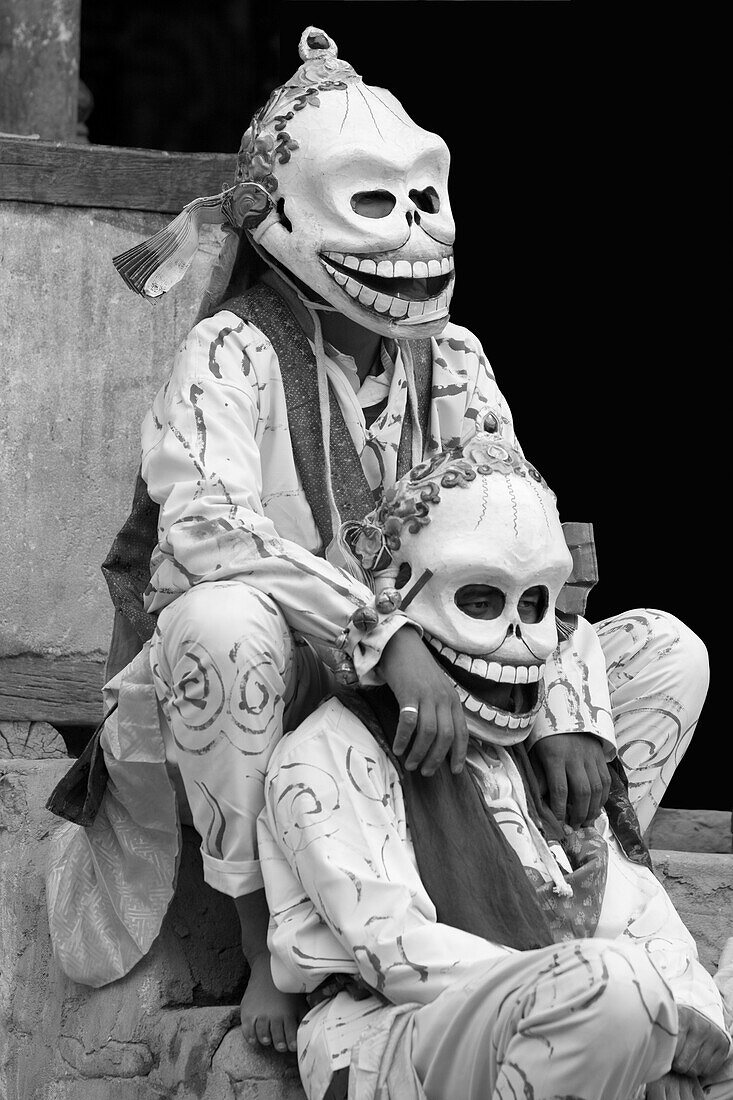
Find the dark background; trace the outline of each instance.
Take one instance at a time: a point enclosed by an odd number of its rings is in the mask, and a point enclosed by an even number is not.
[[[713,684],[692,746],[664,801],[667,806],[727,809],[732,806],[725,628],[728,618],[729,489],[728,480],[731,340],[730,89],[723,76],[722,27],[710,24],[711,11],[641,19],[638,14],[561,2],[453,2],[449,0],[294,0],[277,4],[254,0],[176,1],[120,0],[82,8],[82,75],[95,100],[87,125],[93,142],[189,151],[235,152],[253,109],[298,66],[297,41],[308,22],[325,28],[367,83],[389,87],[418,123],[443,135],[452,151],[451,194],[457,226],[456,285],[451,318],[478,334],[509,402],[523,447],[558,494],[562,518],[594,522],[601,578],[588,603],[591,621],[640,605],[672,611],[699,633],[710,649]]]

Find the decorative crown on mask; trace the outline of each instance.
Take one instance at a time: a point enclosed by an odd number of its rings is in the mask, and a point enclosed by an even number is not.
[[[363,521],[349,521],[341,526],[340,542],[359,564],[364,578],[380,589],[397,573],[393,557],[402,548],[403,529],[414,535],[430,523],[430,509],[441,502],[441,489],[464,487],[475,481],[478,476],[488,476],[493,473],[530,478],[544,490],[554,502],[555,496],[540,473],[519,451],[492,433],[483,431],[477,433],[461,447],[440,452],[427,461],[415,466],[383,494],[379,506]]]
[[[264,187],[270,194],[278,190],[277,165],[287,163],[293,153],[300,147],[300,143],[288,133],[287,126],[297,113],[309,107],[318,108],[321,104],[320,94],[335,91],[346,91],[347,87],[362,80],[349,63],[338,59],[336,46],[332,39],[318,28],[310,27],[304,31],[299,44],[299,53],[304,62],[290,80],[272,93],[268,101],[254,116],[242,139],[237,159],[236,183],[250,181]]]
[[[234,185],[220,194],[193,200],[166,229],[112,260],[130,288],[148,298],[159,298],[181,279],[194,259],[203,223],[216,224],[238,236],[244,230],[258,253],[295,287],[310,307],[338,311],[365,327],[392,337],[410,339],[435,335],[445,327],[454,283],[453,242],[455,233],[447,189],[449,153],[441,138],[417,126],[388,91],[366,85],[350,64],[338,58],[335,42],[321,29],[308,26],[301,37],[299,48],[302,64],[290,80],[273,92],[266,105],[257,112],[243,137],[238,157]],[[218,285],[226,282],[221,269],[230,274],[236,249],[225,243],[226,262],[219,261]]]

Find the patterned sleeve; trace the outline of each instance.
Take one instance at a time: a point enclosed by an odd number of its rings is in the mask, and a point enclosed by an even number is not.
[[[605,660],[597,634],[591,624],[581,617],[573,634],[561,643],[546,662],[544,676],[545,693],[542,708],[534,723],[527,744],[531,746],[544,737],[560,733],[583,732],[593,734],[601,740],[607,760],[612,760],[616,754],[616,746]]]
[[[155,571],[149,608],[153,611],[179,593],[200,582],[240,578],[277,602],[290,626],[327,645],[333,645],[354,610],[370,600],[370,590],[335,567],[294,542],[280,538],[272,522],[264,515],[261,501],[262,473],[257,434],[268,428],[258,422],[261,415],[260,387],[251,360],[256,331],[242,321],[222,326],[228,315],[221,314],[197,325],[179,350],[168,385],[161,391],[143,428],[143,475],[151,497],[160,504],[159,547],[153,562]],[[383,616],[368,638],[351,625],[345,650],[353,656],[357,675],[367,682],[386,642],[406,620],[401,614]]]
[[[467,330],[462,330],[462,340],[465,350],[468,375],[467,405],[465,415],[466,422],[474,424],[474,431],[487,430],[496,431],[511,445],[522,453],[515,431],[512,414],[508,403],[497,384],[495,375],[481,344],[475,336]]]
[[[477,963],[504,959],[513,950],[436,921],[435,909],[423,885],[408,846],[400,784],[394,769],[361,723],[334,699],[279,744],[269,766],[265,789],[265,807],[259,823],[266,887],[274,926],[270,934],[271,949],[289,973],[302,975],[302,988],[312,989],[327,973],[349,969],[339,957],[344,951],[367,983],[394,1003],[429,1003],[453,981],[470,977]],[[277,867],[277,858],[288,867]],[[314,909],[316,920],[306,914]]]

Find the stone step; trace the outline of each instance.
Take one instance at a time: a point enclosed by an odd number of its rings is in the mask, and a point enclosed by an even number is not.
[[[177,892],[160,935],[146,958],[128,976],[97,991],[67,980],[53,961],[46,916],[44,882],[48,838],[58,822],[44,808],[48,795],[69,766],[69,760],[0,760],[0,1097],[11,1100],[304,1100],[294,1056],[253,1049],[244,1043],[238,1025],[238,1004],[248,976],[240,950],[238,921],[232,903],[203,883],[197,837],[186,829]],[[713,973],[733,923],[733,857],[725,854],[653,851],[657,872],[698,942],[702,963]]]
[[[659,807],[646,834],[646,843],[652,848],[692,852],[729,853],[733,850],[731,827],[731,810],[682,809]]]

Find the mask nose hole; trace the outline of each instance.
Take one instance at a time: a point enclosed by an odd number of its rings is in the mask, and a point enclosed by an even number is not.
[[[412,226],[413,219],[413,215],[411,211],[406,212],[406,218],[408,225]]]

